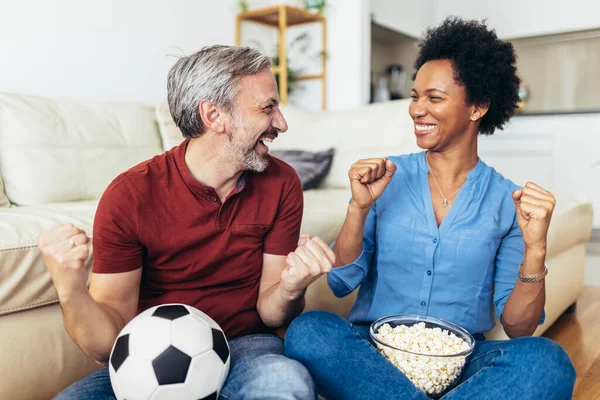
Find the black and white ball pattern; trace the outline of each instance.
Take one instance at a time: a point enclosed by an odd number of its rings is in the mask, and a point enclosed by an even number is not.
[[[168,304],[154,307],[144,311],[127,324],[120,333],[112,349],[109,364],[110,380],[116,396],[119,400],[170,400],[175,399],[188,400],[217,400],[229,371],[230,363],[230,354],[229,347],[222,329],[209,316],[190,306],[181,304]]]

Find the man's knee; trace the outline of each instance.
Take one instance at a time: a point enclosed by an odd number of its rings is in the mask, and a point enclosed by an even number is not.
[[[295,381],[301,383],[312,383],[312,380],[307,370],[302,364],[297,361],[281,355],[270,355],[263,358],[260,369],[266,374],[279,377],[279,380],[288,381]]]
[[[113,391],[109,375],[108,368],[105,367],[72,384],[63,391],[53,398],[53,400],[62,400],[91,399],[117,400]]]
[[[281,398],[290,399],[309,399],[314,400],[315,396],[315,389],[313,381],[307,369],[299,362],[281,355],[267,355],[262,357],[254,377],[253,383],[249,385],[262,393],[269,393],[273,394],[281,392]]]

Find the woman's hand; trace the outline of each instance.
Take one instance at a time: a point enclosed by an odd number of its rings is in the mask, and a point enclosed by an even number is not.
[[[525,248],[529,250],[544,252],[546,251],[547,236],[552,214],[556,204],[556,200],[552,194],[534,183],[528,182],[523,189],[514,191],[512,195],[515,204],[519,227],[522,231]]]
[[[391,180],[396,168],[392,161],[385,158],[376,158],[372,159],[367,159],[359,160],[352,165],[348,173],[352,194],[352,203],[361,208],[368,208],[372,206],[376,200],[380,197]]]
[[[336,258],[333,252],[327,244],[321,239],[317,237],[312,237],[307,234],[302,234],[299,240],[297,249],[293,252],[289,253],[286,259],[286,267],[282,272],[280,279],[281,288],[288,294],[290,298],[296,298],[303,294],[307,287],[315,281],[321,276],[331,271],[333,265],[335,264]]]

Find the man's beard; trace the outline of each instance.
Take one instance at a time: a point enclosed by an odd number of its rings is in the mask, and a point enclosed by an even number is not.
[[[267,154],[260,156],[256,150],[256,146],[258,145],[258,140],[250,144],[241,143],[240,136],[240,130],[236,128],[234,131],[228,133],[228,138],[227,147],[229,152],[240,165],[241,169],[257,172],[263,172],[267,167],[269,163],[269,159]],[[260,138],[267,136],[276,137],[278,134],[276,130],[271,128],[263,133]]]

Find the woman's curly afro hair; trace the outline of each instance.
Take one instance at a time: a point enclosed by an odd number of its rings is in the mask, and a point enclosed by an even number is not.
[[[484,105],[489,104],[489,110],[482,119],[480,125],[480,134],[492,135],[496,129],[501,129],[514,113],[517,107],[520,80],[516,74],[516,57],[511,43],[502,41],[498,38],[494,30],[488,29],[484,22],[473,20],[464,20],[457,17],[449,17],[439,26],[428,30],[419,44],[419,53],[415,65],[416,72],[428,61],[445,59],[450,61],[453,67],[455,81],[465,88],[467,104]],[[417,76],[415,71],[413,79]]]

